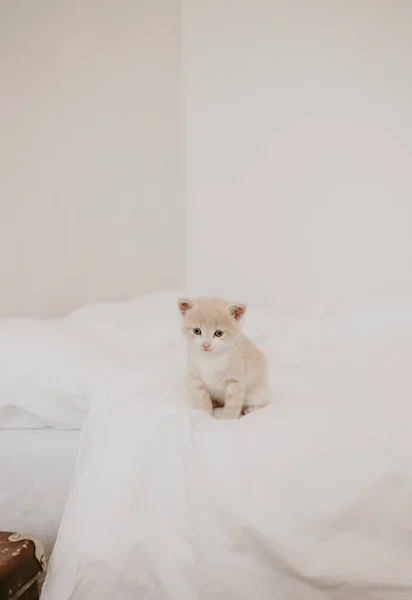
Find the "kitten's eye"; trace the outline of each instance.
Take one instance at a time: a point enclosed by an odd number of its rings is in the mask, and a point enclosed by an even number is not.
[[[200,328],[194,328],[193,331],[194,334],[198,336],[202,334],[200,333],[202,333]]]
[[[224,332],[221,330],[217,330],[214,332],[214,336],[217,337],[222,337]]]

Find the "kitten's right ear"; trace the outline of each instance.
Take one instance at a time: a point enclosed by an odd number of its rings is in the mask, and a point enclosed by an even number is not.
[[[193,309],[193,303],[190,299],[186,298],[179,298],[177,303],[181,314],[183,317],[192,307]]]

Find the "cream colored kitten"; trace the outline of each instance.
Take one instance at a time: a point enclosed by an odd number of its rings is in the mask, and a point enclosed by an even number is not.
[[[221,419],[239,418],[242,412],[247,413],[266,405],[268,400],[266,381],[266,370],[265,357],[253,343],[241,331],[241,325],[246,309],[246,305],[237,303],[233,305],[221,298],[200,298],[194,299],[182,298],[177,301],[182,317],[182,331],[188,343],[188,386],[196,407]]]

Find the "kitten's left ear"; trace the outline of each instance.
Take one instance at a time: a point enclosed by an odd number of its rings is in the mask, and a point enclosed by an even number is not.
[[[247,305],[242,303],[236,303],[228,306],[228,309],[233,318],[237,321],[239,321],[244,317],[247,307]]]

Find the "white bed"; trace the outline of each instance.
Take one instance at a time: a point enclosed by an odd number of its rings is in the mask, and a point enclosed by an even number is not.
[[[349,313],[285,320],[250,310],[244,328],[269,358],[274,404],[239,421],[221,422],[192,409],[185,384],[185,347],[178,328],[176,294],[155,294],[124,304],[89,307],[48,325],[15,321],[0,328],[0,414],[10,427],[10,406],[40,424],[69,429],[83,424],[83,432],[47,429],[31,431],[0,431],[0,527],[38,535],[50,550],[64,513],[44,590],[43,600],[145,599],[150,600],[273,600],[275,589],[282,600],[410,600],[412,593],[410,558],[412,551],[412,377],[412,306],[376,307]]]
[[[45,543],[46,553],[50,552],[55,541],[67,498],[80,438],[80,431],[59,431],[51,429],[38,429],[34,430],[0,430],[0,530],[17,531],[34,535]]]
[[[274,600],[410,600],[412,596],[412,383],[410,375],[412,360],[412,307],[392,307],[293,323],[271,323],[265,318],[259,333],[256,320],[252,323],[256,339],[269,358],[275,404],[237,421],[219,421],[189,407],[184,394],[185,356],[178,341],[172,350],[164,342],[167,330],[172,338],[172,323],[156,331],[156,319],[146,318],[153,346],[157,340],[159,354],[136,366],[112,365],[84,425],[79,460],[42,596],[42,600],[99,600],[117,598],[124,600]]]

